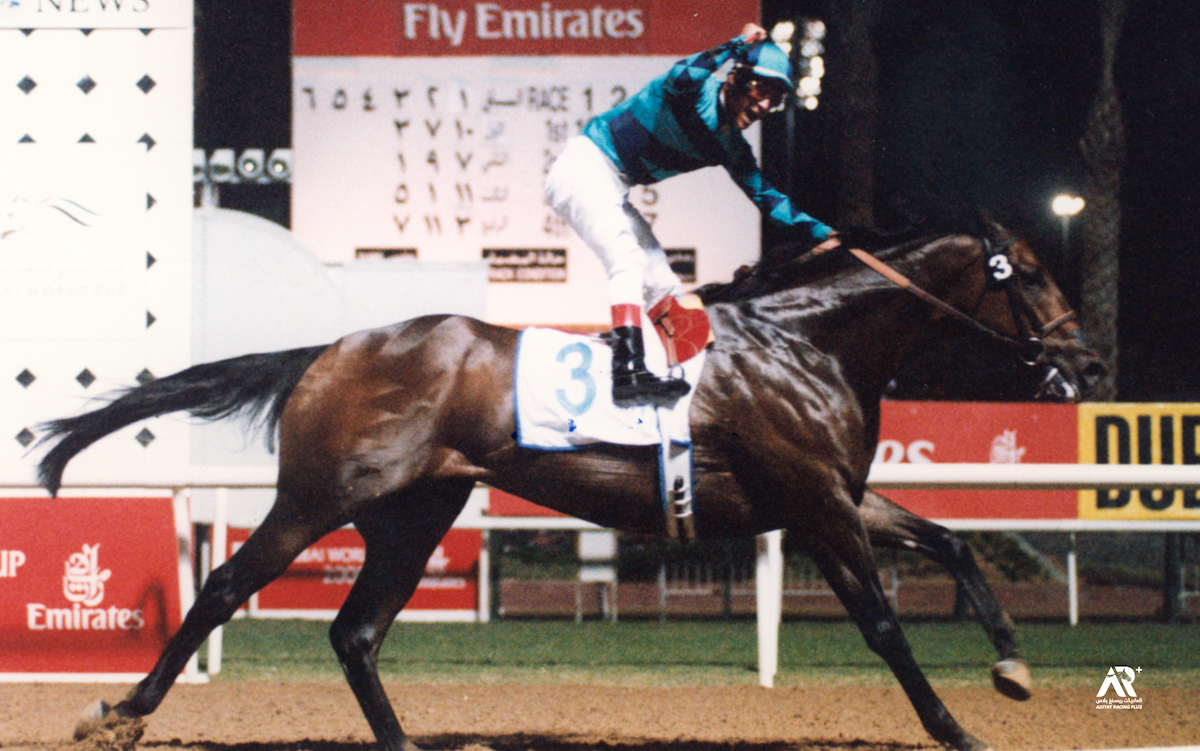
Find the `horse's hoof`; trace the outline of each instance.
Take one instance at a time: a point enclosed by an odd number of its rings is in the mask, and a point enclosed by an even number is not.
[[[963,736],[957,744],[950,744],[958,751],[992,751],[991,747],[986,743],[977,739],[968,733],[963,733]]]
[[[139,717],[123,717],[104,701],[96,700],[86,707],[78,720],[73,733],[74,740],[81,743],[88,751],[132,751],[145,732],[145,722]]]
[[[105,701],[97,699],[86,706],[82,712],[76,724],[73,735],[74,740],[78,741],[88,737],[102,725],[105,718],[111,714],[112,707]]]
[[[1030,689],[1031,681],[1030,671],[1024,662],[1019,659],[1006,659],[995,663],[991,669],[994,688],[1006,697],[1020,701],[1028,700],[1031,695]]]

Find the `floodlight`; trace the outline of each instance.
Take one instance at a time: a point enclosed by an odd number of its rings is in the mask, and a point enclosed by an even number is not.
[[[233,182],[235,175],[235,157],[233,149],[215,149],[208,161],[208,175],[211,182],[220,183]]]
[[[1083,198],[1067,194],[1059,194],[1052,199],[1051,206],[1053,213],[1061,217],[1073,216],[1079,213],[1085,206],[1085,202]]]
[[[204,183],[207,164],[206,152],[202,149],[192,149],[193,171],[193,183]]]
[[[245,149],[239,157],[236,164],[237,173],[244,180],[252,182],[263,176],[265,165],[265,154],[263,149]]]
[[[273,181],[289,181],[291,177],[292,163],[292,150],[287,148],[280,148],[272,151],[266,162],[265,174]]]

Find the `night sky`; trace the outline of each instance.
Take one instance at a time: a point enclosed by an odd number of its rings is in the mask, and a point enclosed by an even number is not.
[[[929,0],[919,3],[885,0],[874,42],[879,71],[881,112],[876,147],[877,223],[895,228],[952,200],[984,206],[1034,245],[1072,298],[1080,285],[1075,255],[1062,249],[1060,221],[1049,212],[1049,199],[1060,190],[1079,190],[1083,181],[1079,142],[1100,71],[1099,31],[1095,2],[1039,0]],[[1190,0],[1131,0],[1115,68],[1126,130],[1126,164],[1123,170],[1119,390],[1121,400],[1200,400],[1200,4]],[[290,146],[290,4],[285,0],[261,0],[255,3],[196,0],[196,147],[270,148]],[[820,108],[797,118],[799,173],[784,181],[804,210],[831,221],[837,179],[827,154],[839,135],[834,115]],[[221,204],[288,223],[287,186],[226,186]],[[763,0],[763,25],[791,16],[829,17],[831,1]]]

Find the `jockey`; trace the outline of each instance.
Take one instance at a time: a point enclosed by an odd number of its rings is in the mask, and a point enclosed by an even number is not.
[[[757,24],[749,23],[738,37],[716,48],[687,57],[621,105],[592,119],[579,135],[569,141],[549,171],[545,187],[547,201],[600,257],[609,276],[609,296],[612,309],[613,397],[617,403],[640,403],[683,397],[690,387],[680,378],[655,376],[646,369],[640,321],[644,303],[655,321],[673,306],[682,288],[648,222],[628,201],[630,186],[650,184],[707,166],[721,165],[772,223],[806,229],[824,250],[838,244],[831,228],[802,212],[762,177],[749,145],[741,132],[783,103],[792,86],[789,58]],[[731,58],[735,65],[723,83],[713,75]]]

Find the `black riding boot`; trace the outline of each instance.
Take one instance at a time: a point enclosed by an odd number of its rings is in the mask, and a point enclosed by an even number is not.
[[[675,400],[687,394],[691,387],[683,379],[658,376],[647,370],[644,361],[644,346],[641,327],[619,326],[612,329],[613,375],[613,400],[619,404],[645,404],[660,400]]]

